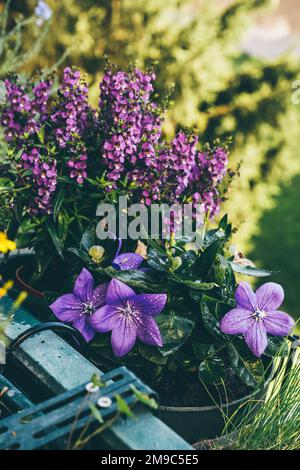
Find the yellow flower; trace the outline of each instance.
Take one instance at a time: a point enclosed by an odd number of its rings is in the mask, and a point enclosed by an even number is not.
[[[9,252],[7,251],[15,250],[16,248],[16,243],[8,239],[6,234],[4,232],[0,232],[0,252],[5,253]]]
[[[18,296],[13,305],[15,309],[16,308],[19,308],[24,301],[25,301],[28,295],[26,292],[22,291]]]
[[[8,290],[12,288],[13,286],[13,281],[9,280],[10,281],[5,282],[3,286],[0,287],[0,298],[4,297],[7,294]]]
[[[6,295],[7,293],[7,292],[4,288],[0,287],[0,299]]]

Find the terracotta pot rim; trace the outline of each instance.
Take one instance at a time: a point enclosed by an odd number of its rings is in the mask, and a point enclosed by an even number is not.
[[[31,286],[22,278],[21,273],[24,268],[26,268],[26,265],[21,265],[23,266],[19,266],[16,271],[16,280],[19,286],[28,293],[38,298],[43,298],[43,292],[40,291],[36,289]]]

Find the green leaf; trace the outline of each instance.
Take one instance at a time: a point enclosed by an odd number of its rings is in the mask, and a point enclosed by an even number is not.
[[[250,276],[257,277],[266,277],[277,273],[277,271],[271,271],[263,269],[261,269],[249,266],[243,266],[239,264],[237,264],[229,260],[228,260],[222,256],[220,256],[221,263],[225,266],[230,266],[234,272]]]
[[[138,346],[139,353],[140,353],[142,357],[155,364],[159,365],[163,365],[167,363],[167,357],[162,356],[160,352],[157,347],[152,346],[144,344],[145,343],[140,343]]]
[[[151,248],[148,252],[148,258],[147,262],[150,267],[156,270],[161,271],[166,271],[168,268],[169,263],[166,254],[163,255],[157,252]]]
[[[249,266],[242,266],[232,262],[230,262],[232,268],[234,272],[250,276],[257,277],[266,277],[276,273],[276,271],[270,271]]]
[[[231,366],[242,381],[247,385],[253,388],[257,388],[262,382],[264,378],[264,368],[261,360],[257,359],[258,360],[251,361],[243,359],[231,342],[228,346],[228,350],[229,360]]]
[[[99,410],[95,405],[94,403],[90,402],[89,401],[88,405],[90,409],[92,414],[97,421],[101,424],[105,423],[104,422],[104,421],[101,414]]]
[[[38,132],[37,133],[39,140],[42,144],[44,144],[45,136],[45,126],[42,126]]]
[[[53,292],[49,291],[45,291],[43,294],[43,297],[46,303],[49,305],[51,304],[61,296],[61,293]]]
[[[225,240],[225,236],[213,242],[213,243],[208,246],[195,263],[192,268],[193,274],[204,280],[208,278],[215,261],[215,259],[219,251]]]
[[[124,414],[129,417],[133,417],[134,415],[133,413],[123,398],[118,394],[115,395],[117,407],[118,411],[122,414]]]
[[[201,362],[198,368],[198,373],[199,379],[206,383],[211,384],[219,384],[226,380],[227,375],[223,360],[220,358],[215,356]]]
[[[100,374],[94,373],[91,378],[91,383],[92,381],[93,385],[101,388],[105,386],[106,386],[106,382],[102,381],[99,375]]]
[[[177,283],[182,284],[193,289],[201,291],[206,291],[211,290],[216,287],[218,285],[212,282],[209,283],[201,282],[201,280],[196,280],[194,281],[189,279],[183,278],[182,278],[178,275],[174,273],[170,273],[168,277]]]
[[[138,401],[143,404],[155,410],[159,409],[158,408],[158,404],[157,402],[154,398],[148,397],[150,396],[141,392],[132,384],[131,383],[130,387]]]
[[[157,316],[157,321],[163,340],[163,347],[159,348],[160,353],[164,357],[168,356],[171,354],[173,354],[180,349],[187,340],[191,334],[195,325],[194,322],[184,317],[177,316],[173,314],[163,315]]]
[[[221,229],[225,231],[227,227],[228,223],[228,216],[226,213],[222,218],[220,222],[219,223],[219,229]]]
[[[192,344],[193,350],[197,359],[202,361],[206,358],[213,356],[215,349],[214,345],[205,343],[200,343],[196,341],[193,341]]]
[[[147,245],[150,245],[154,251],[158,253],[163,256],[166,256],[166,253],[163,246],[159,242],[154,239],[148,238],[146,241]]]
[[[219,323],[216,312],[218,301],[209,297],[204,295],[201,300],[201,308],[202,318],[205,326],[208,331],[214,336],[219,339],[224,339],[224,336],[220,329]]]
[[[55,248],[60,257],[63,258],[63,247],[61,241],[58,236],[55,227],[51,224],[49,224],[47,228],[52,241]]]
[[[289,346],[288,342],[285,338],[272,336],[268,336],[268,344],[267,348],[264,353],[266,355],[270,357],[277,357],[275,356],[283,357],[287,357],[289,354]]]
[[[68,215],[62,212],[59,212],[58,215],[58,221],[57,219],[58,225],[57,232],[59,240],[60,240],[62,244],[62,246],[65,241],[68,235],[69,231],[69,226],[73,219],[69,218]]]
[[[56,221],[61,207],[64,201],[65,193],[65,191],[63,187],[62,187],[58,193],[56,198],[54,202],[53,209],[53,216],[55,221]]]
[[[157,292],[161,292],[166,290],[166,286],[158,282],[158,278],[152,274],[144,272],[140,270],[116,270],[111,267],[105,268],[105,273],[111,277],[119,280],[133,287],[136,287],[148,291]]]
[[[83,264],[89,265],[91,261],[91,259],[87,254],[87,253],[79,249],[74,247],[71,247],[66,250],[71,253],[72,253],[82,260],[85,263]]]
[[[87,252],[88,252],[91,247],[95,245],[99,244],[99,240],[96,233],[96,229],[95,225],[91,225],[93,226],[88,227],[84,233],[81,240],[81,245],[83,249]]]
[[[90,347],[93,348],[102,348],[110,345],[110,335],[108,334],[99,334],[95,336],[95,337],[89,344]]]

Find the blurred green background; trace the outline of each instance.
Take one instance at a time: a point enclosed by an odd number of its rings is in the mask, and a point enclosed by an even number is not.
[[[143,67],[150,61],[157,61],[157,85],[160,93],[173,86],[174,103],[168,113],[165,128],[165,134],[173,135],[178,126],[196,126],[201,130],[203,142],[233,136],[230,166],[234,168],[240,167],[240,177],[235,179],[223,211],[228,211],[237,230],[234,241],[240,250],[260,266],[281,272],[271,280],[282,283],[286,291],[286,309],[296,317],[300,316],[298,297],[300,282],[300,257],[298,245],[300,238],[300,131],[300,107],[292,103],[292,83],[300,77],[300,57],[288,51],[286,45],[289,38],[280,14],[290,14],[294,22],[290,28],[297,28],[297,0],[89,0],[46,0],[53,12],[50,25],[25,27],[22,36],[19,61],[14,62],[1,54],[0,73],[3,77],[9,68],[30,74],[42,67],[50,67],[68,52],[63,64],[76,65],[86,73],[91,87],[91,101],[95,104],[98,98],[98,84],[103,72],[106,53],[117,65],[126,66],[134,62]],[[8,27],[12,27],[21,14],[29,18],[38,2],[34,0],[12,1]],[[264,51],[259,41],[255,47],[255,34],[260,37],[262,32],[275,34],[270,50]],[[248,43],[244,36],[247,31],[253,32],[254,36],[248,35]]]

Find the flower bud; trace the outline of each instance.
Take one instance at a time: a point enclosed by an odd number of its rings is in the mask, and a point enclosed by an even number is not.
[[[88,254],[89,252],[89,254],[95,262],[99,263],[101,260],[103,256],[105,251],[103,247],[101,246],[95,245],[90,248]]]
[[[177,257],[173,258],[172,263],[172,268],[174,271],[178,269],[182,265],[182,261],[180,257],[179,256],[175,256]]]

